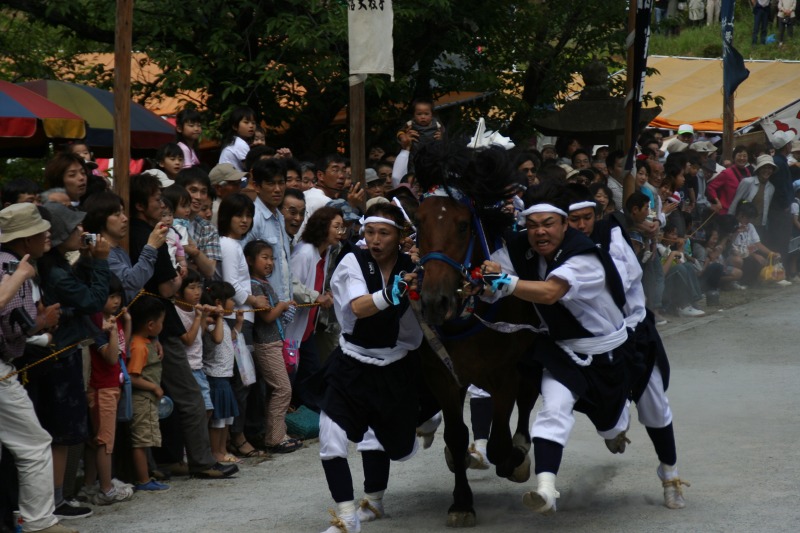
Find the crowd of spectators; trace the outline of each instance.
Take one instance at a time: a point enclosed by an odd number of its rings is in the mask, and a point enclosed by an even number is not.
[[[0,498],[3,528],[11,528],[11,511],[19,509],[26,531],[69,532],[57,520],[90,516],[93,506],[126,502],[138,491],[168,491],[170,477],[188,475],[213,480],[235,475],[244,459],[299,451],[304,443],[286,430],[286,413],[299,407],[318,410],[313,377],[339,340],[340,327],[332,310],[330,276],[338,262],[358,241],[361,210],[382,202],[395,202],[412,220],[420,195],[410,164],[417,145],[442,139],[446,130],[433,116],[431,102],[417,101],[412,119],[398,131],[399,153],[372,148],[364,177],[352,175],[349,161],[335,152],[309,161],[296,159],[290,150],[266,147],[253,109],[241,108],[231,112],[218,164],[204,167],[196,151],[202,128],[200,116],[189,109],[178,117],[176,142],[163,146],[147,171],[130,177],[129,206],[114,192],[111,178],[98,171],[86,144],[75,142],[58,151],[44,169],[44,192],[36,176],[13,178],[3,184],[0,217],[0,258],[5,272],[0,293],[3,351],[0,366],[0,410],[15,409],[19,426],[4,424]],[[642,265],[647,302],[662,325],[671,313],[690,318],[704,315],[703,306],[718,304],[721,290],[743,290],[758,281],[765,267],[783,264],[786,285],[798,276],[797,254],[791,237],[799,234],[800,143],[787,133],[777,132],[769,145],[756,144],[735,148],[732,161],[719,160],[719,144],[684,124],[670,140],[659,130],[642,134],[634,170],[635,192],[624,197],[625,154],[608,146],[590,146],[570,137],[516,154],[519,193],[549,180],[586,186],[597,203],[596,218],[616,217],[624,227]],[[83,483],[77,488],[68,472],[70,449],[83,444]],[[521,211],[521,201],[516,196],[508,207]],[[46,359],[16,376],[13,371]]]

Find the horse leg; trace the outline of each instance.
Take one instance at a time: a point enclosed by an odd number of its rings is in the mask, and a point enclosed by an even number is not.
[[[521,377],[516,401],[518,412],[518,419],[516,431],[513,438],[513,446],[524,449],[527,454],[531,448],[530,425],[530,416],[540,392],[540,383],[533,380],[527,379]]]
[[[466,425],[463,420],[463,404],[466,392],[453,388],[452,393],[448,393],[447,398],[439,397],[445,424],[444,429],[445,453],[448,457],[448,465],[454,473],[455,483],[453,494],[453,503],[448,510],[447,527],[473,527],[475,523],[475,512],[473,506],[473,495],[467,477],[469,433]]]
[[[493,405],[493,417],[491,434],[487,447],[487,454],[490,461],[496,465],[496,472],[498,476],[507,478],[513,481],[523,482],[528,480],[530,473],[530,461],[527,450],[515,447],[512,442],[509,423],[514,404],[515,396],[513,387],[500,387],[498,391],[492,395]]]

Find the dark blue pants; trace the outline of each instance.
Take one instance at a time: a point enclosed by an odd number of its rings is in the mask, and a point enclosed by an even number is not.
[[[765,7],[757,6],[753,8],[754,20],[754,24],[752,36],[752,44],[765,44],[766,40],[769,17],[769,6]],[[760,34],[760,40],[759,37],[759,32]]]

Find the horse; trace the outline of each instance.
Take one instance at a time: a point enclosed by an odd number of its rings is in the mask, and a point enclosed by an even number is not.
[[[470,269],[480,265],[490,254],[486,236],[494,237],[507,226],[510,217],[502,213],[498,205],[511,196],[514,175],[505,154],[494,148],[470,154],[451,155],[446,148],[425,147],[415,161],[417,177],[426,192],[415,215],[420,269],[420,294],[419,307],[424,330],[425,325],[436,327],[437,338],[424,343],[420,349],[425,380],[440,406],[444,420],[444,438],[448,463],[455,476],[453,502],[448,511],[447,526],[452,527],[468,527],[476,525],[473,497],[467,478],[469,431],[463,420],[463,407],[467,385],[473,384],[491,393],[493,405],[491,432],[487,447],[488,460],[496,466],[497,475],[520,483],[529,480],[531,438],[529,432],[530,414],[539,393],[539,381],[528,378],[517,369],[520,359],[533,343],[535,334],[525,330],[505,334],[487,327],[476,316],[499,322],[534,324],[531,305],[511,296],[492,304],[476,299],[465,299],[461,290],[464,283],[482,284]],[[518,409],[518,422],[513,438],[508,426],[515,403]],[[474,311],[463,318],[459,310],[467,300],[474,301]],[[438,340],[442,343],[447,353],[434,349]]]

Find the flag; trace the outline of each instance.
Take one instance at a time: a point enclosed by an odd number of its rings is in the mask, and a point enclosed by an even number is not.
[[[723,48],[723,85],[724,93],[726,98],[730,97],[736,90],[740,84],[748,78],[750,73],[745,67],[743,57],[733,46],[734,18],[734,14],[735,0],[722,0],[721,11],[721,25]]]
[[[760,120],[759,122],[771,143],[773,139],[773,135],[779,131],[786,131],[791,133],[796,137],[800,132],[800,102],[796,102]]]
[[[634,54],[632,71],[627,74],[632,77],[632,92],[626,96],[626,105],[631,99],[633,103],[633,109],[630,127],[632,132],[631,139],[631,144],[628,148],[628,154],[625,167],[629,171],[633,169],[633,165],[636,149],[636,143],[639,132],[639,122],[645,83],[650,33],[650,25],[653,0],[638,0],[636,13],[635,32],[633,39]]]
[[[393,78],[394,71],[393,56],[393,13],[391,0],[348,0],[348,28],[350,75],[360,75],[361,80],[366,74],[387,74]]]

